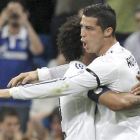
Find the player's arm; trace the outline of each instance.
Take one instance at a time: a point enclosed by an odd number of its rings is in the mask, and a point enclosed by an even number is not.
[[[107,93],[101,95],[99,99],[99,103],[105,106],[114,111],[129,110],[137,108],[140,108],[140,96],[132,94],[133,93],[116,93],[112,91],[110,91],[106,92]]]
[[[33,84],[26,85],[12,88],[8,91],[11,96],[15,99],[25,99],[44,98],[49,98],[59,96],[65,96],[71,94],[75,94],[79,93],[82,94],[86,91],[93,89],[94,89],[100,86],[100,84],[104,84],[115,81],[118,75],[116,74],[118,73],[116,65],[108,63],[108,67],[106,67],[106,64],[102,63],[101,64],[99,59],[99,61],[97,60],[98,61],[93,61],[87,68],[79,71],[79,74],[69,78],[55,79],[51,81],[45,81]],[[82,95],[85,96],[87,95]],[[100,79],[101,77],[101,81]]]
[[[68,68],[68,64],[64,64],[66,65],[59,66],[52,68],[48,69],[50,68],[44,67],[40,69],[38,69],[35,71],[28,72],[19,74],[19,75],[11,79],[7,86],[7,87],[11,87],[18,86],[24,84],[31,83],[35,83],[41,81],[49,80],[63,77],[64,74]]]
[[[139,108],[140,106],[140,96],[132,94],[133,93],[117,93],[105,87],[104,87],[102,91],[99,93],[95,93],[99,91],[89,91],[88,96],[90,99],[96,102],[105,106],[114,111],[128,110],[136,108]]]
[[[45,81],[33,84],[29,84],[22,86],[12,88],[8,90],[0,90],[0,97],[7,97],[3,95],[3,92],[6,92],[5,95],[9,95],[8,97],[11,96],[15,99],[27,99],[44,98],[48,98],[60,96],[65,96],[71,94],[84,93],[82,92],[87,91],[89,90],[97,87],[98,86],[97,77],[86,70],[82,70],[84,71],[79,71],[83,73],[81,73],[74,76],[70,78],[66,78],[56,79],[49,81]]]

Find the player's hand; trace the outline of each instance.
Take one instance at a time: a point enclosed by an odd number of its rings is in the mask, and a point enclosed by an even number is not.
[[[7,87],[11,87],[18,86],[22,84],[30,83],[34,83],[38,81],[38,72],[36,71],[32,71],[30,72],[22,73],[16,77],[15,77],[12,79],[11,80],[8,84]]]
[[[136,76],[139,81],[140,81],[140,74],[136,74],[138,75]]]
[[[139,81],[139,83],[136,84],[132,89],[132,93],[136,95],[140,95],[140,78],[140,74],[139,74],[136,76]]]

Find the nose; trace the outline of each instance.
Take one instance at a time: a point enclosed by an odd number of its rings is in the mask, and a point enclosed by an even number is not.
[[[86,36],[85,29],[83,28],[81,28],[81,36],[82,38]]]

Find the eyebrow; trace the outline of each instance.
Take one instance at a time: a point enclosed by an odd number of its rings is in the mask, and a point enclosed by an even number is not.
[[[94,29],[95,27],[90,26],[86,26],[84,27]],[[80,26],[85,26],[81,23],[83,22],[80,22]]]

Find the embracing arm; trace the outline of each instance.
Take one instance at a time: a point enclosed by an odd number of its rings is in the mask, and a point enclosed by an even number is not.
[[[94,65],[94,62],[90,64],[87,68],[79,71],[78,74],[72,77],[64,78],[60,79],[56,79],[49,81],[45,81],[38,83],[32,84],[16,87],[10,90],[10,94],[13,98],[18,99],[24,99],[43,98],[49,98],[59,96],[65,96],[71,94],[75,94],[79,93],[84,94],[84,92],[98,87],[100,84],[104,83],[108,83],[109,79],[110,81],[114,81],[115,78],[116,80],[116,75],[117,71],[116,67],[113,67],[112,63],[109,65],[107,66],[113,69],[104,70],[107,67],[106,66],[104,63],[100,66],[98,62],[98,60]],[[105,74],[104,71],[105,70],[106,72]],[[101,82],[99,81],[102,80]],[[82,95],[85,96],[87,95]],[[101,80],[100,78],[101,76]]]
[[[110,90],[111,91],[108,91],[100,96],[98,102],[99,100],[99,103],[105,106],[114,111],[127,110],[138,108],[140,108],[140,96],[129,93],[116,93]]]
[[[99,99],[99,103],[104,105],[111,109],[111,110],[116,111],[124,110],[128,109],[126,110],[131,109],[140,108],[140,95],[139,97],[140,91],[140,74],[139,74],[136,76],[139,81],[132,89],[132,93],[116,93],[110,90],[111,91],[106,92],[106,93],[101,95]]]
[[[51,80],[49,81],[45,81],[33,84],[29,84],[17,87],[12,88],[8,90],[5,91],[8,92],[9,92],[10,96],[11,96],[15,99],[27,99],[44,98],[48,98],[60,96],[65,96],[70,94],[74,94],[81,93],[81,94],[84,92],[97,87],[97,84],[96,77],[90,74],[88,71],[84,70],[83,69],[82,73],[76,75],[72,77]],[[0,90],[0,95],[3,91],[4,90]],[[5,97],[3,96],[2,96],[3,98]],[[86,97],[86,94],[85,95]]]

